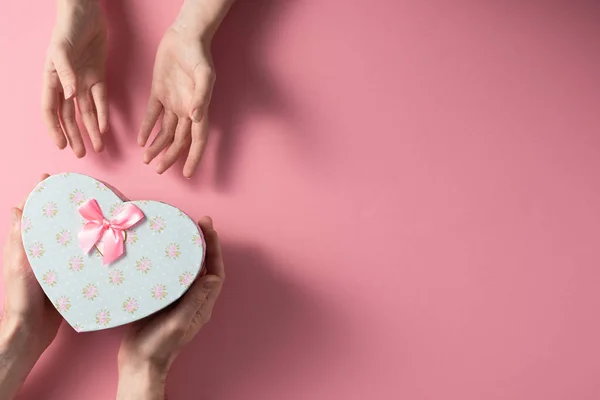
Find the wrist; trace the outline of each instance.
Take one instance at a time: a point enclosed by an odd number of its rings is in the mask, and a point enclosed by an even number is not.
[[[23,328],[22,323],[8,319],[4,315],[0,323],[0,392],[9,399],[14,397],[38,359],[42,352],[37,349],[32,344],[30,337]]]
[[[8,351],[19,354],[21,359],[27,359],[35,363],[46,349],[50,343],[45,343],[40,340],[37,334],[36,329],[29,324],[26,317],[14,312],[9,312],[5,309],[3,313],[0,317],[0,352],[6,353]]]
[[[117,400],[163,400],[165,394],[166,372],[163,371],[149,363],[135,365],[123,364],[119,364],[119,374],[117,396]]]
[[[211,40],[234,0],[184,0],[180,12],[172,26],[173,29],[187,36],[195,38],[209,44]]]

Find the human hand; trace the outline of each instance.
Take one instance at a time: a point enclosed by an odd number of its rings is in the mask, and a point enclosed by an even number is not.
[[[119,380],[117,399],[163,399],[166,379],[169,369],[182,347],[189,342],[211,318],[214,306],[223,286],[225,275],[220,243],[210,218],[204,217],[199,223],[205,238],[206,244],[205,274],[199,277],[179,301],[165,310],[131,325],[126,333],[118,354]]]
[[[12,221],[4,249],[4,259],[3,270],[5,293],[4,307],[0,321],[0,393],[7,398],[12,398],[20,387],[38,359],[54,339],[62,322],[62,318],[45,295],[31,269],[22,243],[21,230],[22,205],[12,209]],[[43,180],[49,175],[44,175]]]
[[[75,107],[76,103],[82,122],[90,137],[94,150],[99,153],[105,147],[101,136],[108,131],[108,105],[105,72],[107,52],[107,30],[105,17],[97,0],[58,0],[57,9],[57,17],[47,54],[45,65],[42,94],[42,112],[47,129],[58,147],[63,150],[68,142],[77,157],[83,157],[86,151],[76,118]]]
[[[192,176],[200,161],[206,145],[208,133],[208,123],[207,112],[215,77],[209,45],[198,38],[191,36],[170,27],[159,44],[155,62],[151,92],[146,114],[138,136],[138,144],[143,147],[147,144],[150,134],[162,112],[162,125],[158,134],[144,153],[143,162],[148,164],[165,149],[167,150],[157,165],[156,172],[161,174],[174,164],[182,152],[189,148],[188,155],[183,170],[184,176],[188,178]]]
[[[153,129],[162,113],[161,127],[156,137],[145,151],[143,160],[147,165],[164,150],[166,151],[156,168],[156,172],[161,174],[173,165],[181,154],[189,148],[182,174],[188,179],[192,176],[201,160],[208,138],[208,109],[215,79],[215,73],[210,48],[213,35],[230,7],[232,0],[186,0],[178,17],[163,37],[159,45],[155,61],[151,91],[146,113],[138,135],[138,145],[145,147]]]

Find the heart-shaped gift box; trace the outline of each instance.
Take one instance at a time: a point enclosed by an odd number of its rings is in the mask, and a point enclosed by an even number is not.
[[[103,183],[85,175],[73,173],[65,173],[51,176],[38,184],[28,197],[23,210],[22,227],[23,244],[32,269],[43,290],[67,322],[78,332],[92,331],[120,326],[146,317],[173,303],[183,295],[200,272],[205,254],[205,244],[203,236],[197,225],[182,211],[170,205],[155,201],[124,201]],[[95,233],[101,235],[88,252],[82,241]],[[115,249],[107,247],[112,237],[117,238],[111,246],[122,247],[122,253],[110,260],[109,254]],[[140,221],[132,220],[129,225],[121,223],[132,210],[138,213]],[[100,215],[90,216],[90,208],[95,206]]]

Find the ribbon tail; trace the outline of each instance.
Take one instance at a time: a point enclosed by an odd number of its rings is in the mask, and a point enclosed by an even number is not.
[[[88,222],[78,234],[78,237],[80,246],[85,253],[89,253],[103,234],[104,232],[104,227],[94,222]]]
[[[104,246],[103,257],[103,264],[107,265],[115,261],[123,254],[124,250],[123,241],[123,237],[121,231],[113,229],[108,229],[105,233],[103,239]]]

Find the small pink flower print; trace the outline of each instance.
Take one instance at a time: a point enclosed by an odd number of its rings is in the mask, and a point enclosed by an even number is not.
[[[110,208],[110,213],[113,218],[114,218],[122,211],[124,207],[124,203],[114,203]]]
[[[98,295],[98,290],[96,286],[92,284],[89,284],[83,288],[82,292],[85,298],[89,300],[94,300]]]
[[[83,258],[80,256],[74,256],[69,259],[69,268],[73,271],[78,272],[82,270],[84,266]]]
[[[76,205],[80,205],[86,200],[84,194],[81,190],[77,189],[71,193],[69,197],[71,202]]]
[[[45,251],[43,244],[42,244],[38,242],[34,242],[29,249],[29,253],[30,257],[35,258],[39,258],[44,255]]]
[[[161,233],[166,227],[166,223],[164,219],[161,217],[154,217],[150,222],[150,230],[157,233]]]
[[[200,235],[193,235],[192,240],[195,245],[201,248],[203,245],[203,241]]]
[[[56,216],[58,212],[57,205],[53,202],[48,202],[43,206],[42,211],[43,215],[48,218],[52,218]]]
[[[21,227],[22,231],[27,232],[31,229],[32,225],[30,218],[24,216],[22,219],[21,223]]]
[[[127,231],[126,232],[126,244],[129,245],[133,245],[137,242],[138,238],[137,232],[134,230],[129,230]]]
[[[96,321],[98,325],[106,326],[110,323],[111,319],[110,315],[110,311],[103,309],[96,314]]]
[[[111,269],[109,273],[109,283],[115,285],[120,285],[123,283],[124,279],[123,273],[121,270],[115,269]]]
[[[104,184],[100,182],[96,182],[96,186],[97,190],[106,191],[107,189],[107,188]]]
[[[76,332],[80,333],[83,329],[82,325],[78,323],[73,326],[73,327]]]
[[[147,274],[150,270],[152,268],[152,264],[151,260],[146,257],[143,257],[137,261],[136,264],[136,269],[141,272],[145,274]]]
[[[171,259],[177,259],[180,255],[181,254],[179,245],[175,243],[174,243],[167,245],[165,252],[166,252],[166,256]]]
[[[139,306],[137,301],[133,298],[128,298],[123,304],[123,309],[127,312],[131,314],[133,314],[138,310]]]
[[[190,272],[185,272],[185,273],[179,276],[179,282],[181,286],[188,287],[191,285],[194,279],[194,275]]]
[[[158,284],[153,287],[151,291],[152,293],[152,297],[159,300],[163,300],[168,294],[168,293],[164,284]]]
[[[67,230],[63,230],[57,234],[56,235],[56,241],[63,246],[66,246],[71,243],[72,238],[70,232]]]
[[[58,283],[58,278],[57,273],[53,270],[48,270],[43,276],[43,281],[46,285],[50,286],[54,286]]]
[[[60,296],[55,302],[55,306],[58,311],[61,312],[65,312],[69,310],[70,310],[71,306],[70,300],[68,297],[64,296]]]

